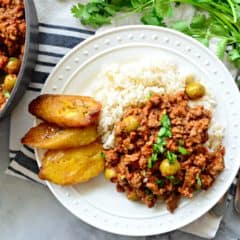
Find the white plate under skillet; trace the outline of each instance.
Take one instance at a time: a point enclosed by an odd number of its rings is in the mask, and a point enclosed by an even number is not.
[[[192,68],[196,74],[213,93],[216,97],[217,103],[216,117],[225,127],[224,145],[226,145],[225,168],[213,185],[208,191],[202,191],[191,200],[182,200],[180,205],[173,214],[167,212],[165,204],[152,208],[147,208],[144,204],[128,201],[124,194],[115,191],[115,185],[105,180],[102,175],[86,183],[70,187],[63,187],[47,182],[48,186],[59,201],[72,213],[84,221],[100,229],[117,234],[136,236],[144,236],[165,233],[182,227],[196,220],[214,206],[227,190],[232,182],[240,166],[240,94],[230,74],[222,63],[206,48],[193,39],[175,31],[159,27],[141,26],[127,26],[104,32],[88,39],[73,49],[57,66],[47,80],[42,93],[86,95],[89,91],[89,87],[95,80],[97,74],[103,65],[115,62],[124,62],[151,56],[174,59],[178,65]],[[41,166],[42,151],[36,151],[38,162]]]

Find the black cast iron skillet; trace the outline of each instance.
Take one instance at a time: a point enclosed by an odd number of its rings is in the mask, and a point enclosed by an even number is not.
[[[11,93],[10,97],[2,110],[0,110],[0,120],[10,114],[13,109],[18,103],[23,95],[30,81],[37,57],[38,43],[37,45],[38,37],[38,21],[36,11],[33,0],[24,0],[25,8],[26,30],[25,45],[25,49],[21,66],[20,70],[18,74],[17,81],[15,86]]]

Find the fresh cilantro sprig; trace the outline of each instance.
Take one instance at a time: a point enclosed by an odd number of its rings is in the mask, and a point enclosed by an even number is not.
[[[126,18],[133,13],[137,12],[141,14],[141,20],[144,24],[169,27],[184,33],[196,39],[208,47],[210,39],[218,37],[219,41],[217,47],[217,54],[221,60],[226,54],[229,60],[233,62],[238,67],[240,67],[240,0],[89,0],[85,5],[80,3],[73,6],[71,10],[73,16],[80,20],[85,25],[89,25],[93,27],[97,27],[111,23],[112,18],[116,15],[117,12],[123,12]],[[191,5],[197,9],[197,13],[190,22],[185,21],[180,19],[176,22],[167,25],[165,19],[170,17],[174,14],[175,6],[180,4],[187,4]],[[208,13],[207,17],[203,12]]]
[[[160,155],[162,154],[166,159],[168,159],[169,164],[171,165],[175,163],[178,157],[177,154],[166,149],[167,139],[172,137],[171,122],[169,117],[165,112],[161,117],[160,122],[161,126],[159,131],[157,137],[156,143],[153,144],[153,152],[151,156],[148,161],[148,168],[152,168],[153,164],[158,160]],[[181,145],[183,145],[183,141],[179,142],[178,152],[183,155],[188,155],[189,151],[185,148]]]
[[[75,5],[71,8],[71,11],[74,17],[80,19],[83,25],[89,25],[93,27],[97,27],[106,24],[110,24],[111,22],[111,17],[115,16],[116,12],[120,9],[118,7],[112,4],[108,4],[107,1],[96,0],[89,1],[86,5],[79,3]]]
[[[165,113],[164,113],[161,118],[160,123],[161,123],[161,127],[159,131],[157,136],[157,140],[155,144],[153,144],[153,152],[151,156],[148,161],[148,168],[152,168],[153,164],[153,163],[157,161],[160,154],[163,154],[166,150],[166,143],[167,145],[166,139],[172,136],[171,127],[171,123],[169,118],[167,114]],[[173,158],[170,152],[167,152],[167,155],[169,158]],[[174,160],[172,159],[169,161]]]

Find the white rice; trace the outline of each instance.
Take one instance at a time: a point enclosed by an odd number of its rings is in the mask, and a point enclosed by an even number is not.
[[[219,146],[220,145],[221,145],[223,140],[224,130],[223,126],[219,124],[215,121],[213,120],[210,125],[209,130],[208,129],[209,138],[205,145],[207,147],[212,150],[216,150]]]
[[[151,93],[173,93],[184,90],[185,84],[185,76],[181,73],[176,65],[170,62],[163,62],[148,59],[131,63],[123,64],[112,64],[102,68],[95,82],[96,84],[93,89],[94,97],[102,103],[102,111],[100,119],[98,131],[102,137],[103,147],[107,149],[114,147],[114,125],[122,116],[124,111],[129,105],[142,103],[146,101]],[[207,90],[207,94],[200,100],[190,104],[192,105],[201,104],[213,112],[216,105],[216,102],[213,96]],[[223,131],[218,129],[217,134],[223,136]],[[214,129],[215,124],[212,124],[212,129]],[[213,136],[215,131],[212,130]]]

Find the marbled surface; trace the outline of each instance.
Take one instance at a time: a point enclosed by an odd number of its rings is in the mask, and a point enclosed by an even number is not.
[[[126,239],[133,240],[137,239],[144,240],[163,240],[167,239],[182,240],[200,240],[200,238],[177,231],[172,233],[158,236],[138,238],[126,237],[110,234],[94,228],[86,224],[67,211],[55,198],[45,186],[8,176],[3,173],[8,164],[8,146],[9,124],[8,119],[0,122],[0,240],[33,240],[76,240],[121,240]],[[232,202],[225,214],[221,227],[216,236],[216,240],[240,240],[240,217],[235,214],[232,208]]]

